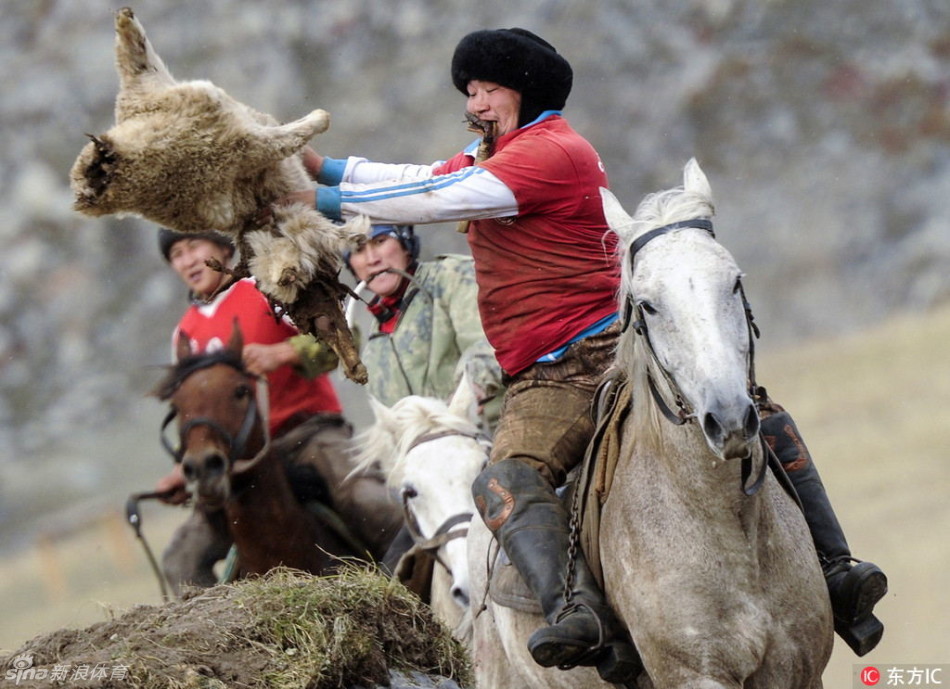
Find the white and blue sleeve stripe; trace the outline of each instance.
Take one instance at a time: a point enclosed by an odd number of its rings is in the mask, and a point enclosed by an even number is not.
[[[493,174],[482,168],[472,166],[450,174],[409,179],[393,180],[387,183],[365,184],[342,183],[337,187],[320,188],[317,192],[317,209],[332,218],[366,215],[375,223],[420,224],[486,218],[515,216],[518,211],[517,202],[511,190]]]

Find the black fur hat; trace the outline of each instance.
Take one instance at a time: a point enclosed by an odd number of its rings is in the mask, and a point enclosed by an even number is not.
[[[457,46],[452,60],[451,75],[455,88],[468,96],[467,85],[472,79],[491,81],[520,92],[522,97],[519,127],[532,121],[545,110],[559,110],[563,108],[572,87],[573,73],[570,64],[545,40],[523,28],[474,31],[464,37]]]

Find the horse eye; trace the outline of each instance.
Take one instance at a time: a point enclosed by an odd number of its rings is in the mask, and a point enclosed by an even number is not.
[[[648,315],[654,315],[657,313],[657,309],[648,301],[642,300],[638,302],[639,307]]]
[[[239,400],[249,397],[251,394],[251,389],[245,385],[241,385],[236,388],[235,393],[235,398]]]
[[[404,499],[412,499],[418,496],[418,492],[414,487],[410,485],[403,488],[402,493]]]

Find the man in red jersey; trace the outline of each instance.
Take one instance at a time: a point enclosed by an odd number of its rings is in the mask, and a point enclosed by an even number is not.
[[[191,302],[175,329],[172,340],[174,352],[180,333],[187,337],[192,353],[212,352],[226,347],[236,320],[244,337],[243,360],[248,371],[268,379],[269,433],[274,441],[293,435],[295,448],[301,448],[317,433],[329,456],[346,457],[352,429],[342,416],[342,407],[328,374],[338,363],[335,355],[308,335],[301,334],[287,318],[276,318],[266,297],[258,290],[253,279],[232,280],[229,275],[206,265],[211,258],[226,266],[232,262],[235,248],[227,237],[216,233],[184,234],[161,228],[157,234],[161,253],[189,290]],[[163,568],[170,583],[177,592],[183,583],[206,586],[216,583],[213,565],[227,555],[231,542],[222,514],[196,509],[190,519],[177,530],[163,556]],[[399,524],[386,521],[396,508],[378,509],[374,504],[366,506],[374,513],[366,515],[366,524],[351,525],[360,533],[388,543]],[[188,497],[179,464],[158,483],[157,490],[172,492],[166,502],[181,503]],[[383,504],[389,503],[383,483],[373,477],[357,481],[361,497],[368,492]],[[297,481],[295,493],[308,490]],[[331,493],[339,487],[330,485]]]
[[[619,284],[614,235],[608,232],[599,191],[609,183],[599,155],[560,113],[572,86],[571,66],[544,40],[523,28],[472,33],[458,46],[452,67],[453,82],[467,97],[467,112],[479,120],[493,123],[496,135],[490,156],[475,164],[479,141],[449,160],[428,166],[375,163],[361,158],[333,159],[307,149],[303,159],[311,175],[325,187],[292,193],[284,201],[308,202],[332,219],[363,213],[374,223],[413,224],[470,220],[467,236],[474,261],[481,321],[508,383],[489,465],[473,486],[479,511],[539,600],[550,625],[532,634],[528,647],[536,661],[545,666],[594,665],[607,681],[629,681],[641,671],[639,656],[606,601],[581,553],[576,562],[572,605],[567,606],[562,596],[569,535],[568,517],[553,490],[581,460],[593,431],[589,410],[597,383],[611,363],[618,332],[616,297]]]
[[[489,464],[472,487],[482,517],[540,601],[548,625],[533,633],[527,644],[534,660],[544,666],[594,665],[605,681],[628,683],[643,669],[639,656],[605,600],[581,553],[577,557],[570,603],[563,594],[569,543],[568,517],[553,490],[582,459],[594,429],[589,412],[596,387],[612,361],[619,330],[616,298],[619,276],[613,234],[608,231],[599,189],[609,187],[604,167],[595,149],[569,125],[562,113],[574,80],[571,66],[547,41],[522,28],[474,31],[457,45],[451,64],[452,84],[467,97],[467,113],[497,129],[487,158],[482,157],[478,141],[449,160],[427,165],[376,163],[362,158],[332,159],[306,149],[303,162],[320,187],[292,193],[280,202],[304,202],[336,220],[362,214],[374,223],[415,224],[468,220],[483,328],[506,375],[507,388]],[[826,577],[838,632],[859,656],[870,651],[880,639],[884,627],[871,611],[887,590],[886,576],[870,561],[855,564],[811,458],[786,412],[778,409],[761,421],[797,490]]]

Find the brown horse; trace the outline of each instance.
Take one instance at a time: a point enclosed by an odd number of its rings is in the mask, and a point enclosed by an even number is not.
[[[238,575],[259,574],[281,565],[319,574],[332,572],[344,557],[373,561],[381,558],[402,520],[397,502],[390,500],[383,481],[369,474],[348,478],[352,470],[347,445],[321,438],[320,430],[306,438],[293,431],[273,444],[267,436],[266,386],[244,368],[241,358],[243,338],[237,324],[226,348],[210,353],[191,355],[186,336],[178,341],[178,361],[152,393],[172,406],[163,426],[163,443],[179,463],[198,508],[208,514],[221,514],[238,553]],[[298,500],[287,474],[290,467],[307,470],[310,502],[305,506]],[[177,448],[165,438],[166,428],[177,418],[179,441]],[[325,424],[339,436],[341,422]],[[293,462],[284,461],[287,449],[297,456]]]

